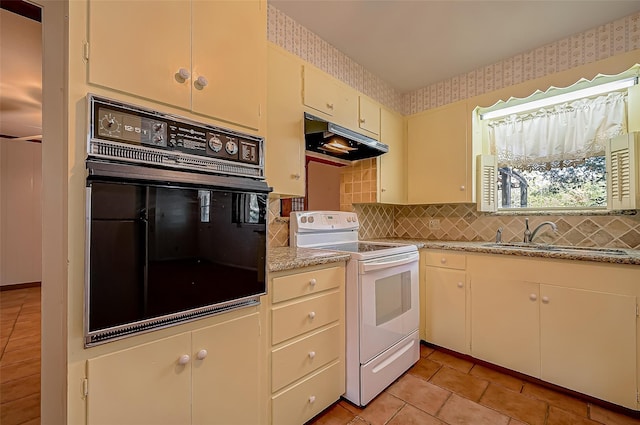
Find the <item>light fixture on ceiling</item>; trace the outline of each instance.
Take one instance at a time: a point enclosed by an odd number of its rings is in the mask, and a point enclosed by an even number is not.
[[[541,108],[561,103],[615,91],[630,87],[638,83],[638,77],[632,77],[594,86],[545,98],[512,106],[486,112],[480,115],[480,118],[484,120],[503,117],[509,115]]]

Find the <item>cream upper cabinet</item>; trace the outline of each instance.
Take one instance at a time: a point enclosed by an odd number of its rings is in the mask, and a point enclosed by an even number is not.
[[[176,424],[260,424],[264,415],[260,398],[264,396],[261,371],[262,353],[259,312],[250,314],[199,330],[185,333],[91,359],[87,361],[87,424],[117,424]]]
[[[335,78],[313,66],[305,63],[303,73],[303,104],[308,107],[310,112],[335,123],[354,130],[358,128],[358,95],[355,90],[340,82]]]
[[[285,196],[295,196],[304,197],[306,192],[305,173],[305,149],[301,78],[302,68],[302,61],[295,56],[270,43],[268,50],[268,91],[267,136],[265,160],[265,172],[268,184],[273,187],[274,193]]]
[[[363,95],[359,95],[358,114],[358,127],[363,130],[376,136],[380,134],[381,116],[381,109],[379,104],[371,99]]]
[[[106,87],[184,109],[222,121],[253,129],[259,130],[266,97],[266,2],[262,0],[240,1],[117,1],[89,0],[88,47],[89,83]]]
[[[425,283],[425,293],[423,300],[425,307],[425,341],[465,354],[469,354],[467,339],[467,316],[466,312],[467,290],[468,286],[466,281],[465,262],[465,255],[453,253],[425,251],[423,255],[425,267],[423,271]]]
[[[472,169],[470,161],[469,142],[467,131],[470,115],[467,111],[467,101],[460,101],[413,116],[408,119],[407,136],[408,204],[432,204],[472,202],[471,177]]]
[[[389,146],[389,151],[378,158],[378,202],[394,204],[402,204],[406,203],[406,154],[404,136],[404,124],[403,117],[397,113],[382,107],[380,121],[380,141]]]

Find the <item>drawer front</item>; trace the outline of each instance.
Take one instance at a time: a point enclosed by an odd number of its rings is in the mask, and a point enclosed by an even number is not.
[[[424,254],[425,264],[428,266],[440,267],[447,268],[464,270],[466,267],[466,257],[464,254],[452,253],[440,251],[425,251]]]
[[[344,363],[336,362],[283,392],[272,399],[272,423],[279,425],[299,425],[304,423],[338,400],[345,390]]]
[[[336,291],[331,293],[306,299],[302,301],[282,306],[277,306],[272,308],[272,344],[276,344],[296,336],[313,330],[330,323],[339,319],[341,306],[340,299],[340,293]]]
[[[274,392],[334,360],[338,359],[341,348],[340,325],[336,324],[331,327],[315,333],[295,342],[289,344],[273,351],[272,356],[272,391]]]
[[[325,269],[295,274],[287,276],[273,278],[273,282],[271,292],[272,302],[276,303],[299,297],[316,293],[337,287],[344,282],[345,276],[345,271],[343,267],[336,267]]]

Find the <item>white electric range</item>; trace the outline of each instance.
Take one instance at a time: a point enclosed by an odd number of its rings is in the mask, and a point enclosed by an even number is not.
[[[418,271],[419,255],[415,245],[395,243],[364,241],[358,240],[359,221],[356,213],[333,211],[304,211],[290,213],[290,246],[339,251],[352,254],[346,268],[346,389],[345,398],[360,406],[366,405],[419,359],[419,339],[418,332],[419,316]]]

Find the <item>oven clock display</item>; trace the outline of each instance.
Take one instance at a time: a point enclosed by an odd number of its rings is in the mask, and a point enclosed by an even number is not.
[[[222,141],[220,139],[217,135],[213,135],[209,140],[208,143],[209,147],[215,152],[217,153],[218,152],[222,149],[223,145]]]
[[[99,122],[99,135],[113,137],[120,137],[121,125],[118,118],[115,114],[109,112],[104,114],[101,118]]]
[[[236,142],[232,140],[228,140],[226,144],[225,145],[225,149],[227,153],[231,155],[235,155],[238,151],[238,146]]]

